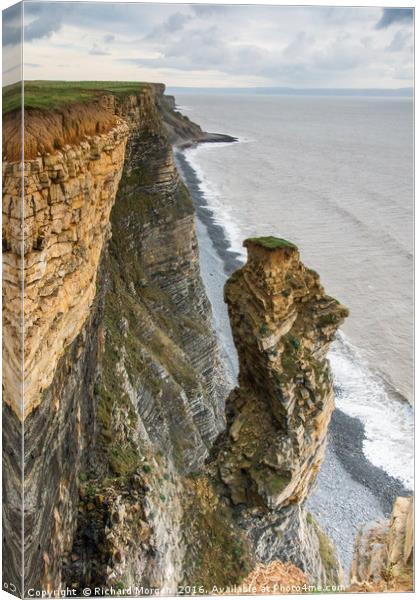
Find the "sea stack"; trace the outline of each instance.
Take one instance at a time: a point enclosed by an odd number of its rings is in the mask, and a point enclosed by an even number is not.
[[[249,528],[249,517],[256,525],[257,556],[265,562],[275,559],[294,559],[296,564],[319,578],[314,560],[311,568],[303,550],[300,556],[288,554],[286,540],[289,535],[291,549],[295,535],[302,538],[308,533],[308,527],[317,533],[322,533],[304,509],[304,504],[324,457],[327,429],[334,406],[333,384],[327,352],[338,328],[348,314],[348,310],[324,291],[317,273],[301,264],[298,248],[287,240],[271,237],[247,239],[244,244],[248,252],[247,264],[229,278],[225,287],[225,296],[240,364],[239,384],[227,400],[227,435],[218,457],[219,475],[227,487],[232,503],[240,508]],[[261,532],[266,519],[277,520],[282,539],[265,543]]]

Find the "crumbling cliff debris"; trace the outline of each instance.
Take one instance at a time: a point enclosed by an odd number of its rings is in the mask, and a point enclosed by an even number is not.
[[[354,556],[350,576],[351,587],[348,591],[375,592],[389,591],[396,592],[413,591],[414,581],[413,577],[414,509],[413,497],[398,497],[395,501],[391,517],[383,522],[366,524],[360,531],[356,540]]]

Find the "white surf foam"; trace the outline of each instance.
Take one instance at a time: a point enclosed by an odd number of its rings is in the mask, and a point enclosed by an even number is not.
[[[199,187],[206,199],[208,207],[212,212],[215,223],[221,226],[225,232],[225,236],[230,245],[229,249],[239,254],[242,258],[246,258],[246,252],[242,245],[243,236],[239,228],[234,221],[225,199],[217,188],[205,175],[200,165],[199,156],[202,152],[212,150],[217,147],[230,145],[229,142],[216,143],[208,144],[194,148],[190,148],[184,151],[185,158],[195,173],[199,182]]]
[[[407,402],[400,400],[380,377],[371,371],[357,350],[341,332],[332,346],[329,357],[337,388],[336,401],[337,407],[350,416],[358,418],[365,426],[365,438],[363,448],[366,457],[376,466],[381,468],[390,475],[397,478],[409,489],[413,489],[414,471],[414,421],[413,410]]]
[[[337,407],[350,416],[357,418],[364,424],[365,436],[363,451],[370,462],[401,481],[408,488],[413,490],[414,478],[414,421],[413,410],[407,402],[399,400],[397,395],[379,376],[372,372],[358,351],[340,331],[336,341],[332,346],[329,357],[338,391],[336,399]],[[231,244],[230,249],[238,253],[246,260],[246,252],[242,245],[244,235],[233,219],[226,200],[205,174],[200,165],[200,154],[229,143],[209,144],[186,150],[184,156],[197,175],[200,189],[213,213],[215,222],[223,227],[227,239]]]

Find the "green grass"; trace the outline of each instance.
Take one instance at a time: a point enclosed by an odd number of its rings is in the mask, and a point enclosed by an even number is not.
[[[31,108],[43,110],[50,110],[62,107],[73,103],[88,102],[90,101],[101,92],[109,92],[119,96],[138,92],[148,84],[141,82],[91,81],[72,82],[70,81],[26,81],[24,84],[24,103],[26,109]],[[19,108],[21,104],[21,82],[3,87],[3,115]]]
[[[261,237],[249,238],[245,240],[244,245],[248,242],[259,245],[265,248],[270,249],[276,249],[287,248],[296,250],[298,249],[296,245],[284,239],[271,236],[267,236],[265,237]]]

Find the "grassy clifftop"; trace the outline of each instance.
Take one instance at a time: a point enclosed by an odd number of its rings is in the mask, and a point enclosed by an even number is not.
[[[138,92],[151,85],[143,82],[89,81],[74,82],[70,81],[24,81],[24,99],[25,109],[53,110],[75,103],[83,103],[92,101],[99,93],[108,92],[121,96]],[[3,87],[3,115],[10,113],[20,107],[22,93],[21,82]]]
[[[22,156],[22,140],[24,144],[24,155],[26,160],[62,149],[67,144],[77,143],[86,136],[100,135],[109,131],[116,125],[117,119],[114,111],[101,101],[104,95],[114,95],[122,104],[126,96],[149,93],[163,96],[165,86],[157,83],[97,81],[67,82],[63,81],[24,81],[25,134],[23,140],[21,134],[21,120],[19,108],[22,100],[22,83],[17,83],[3,88],[3,159],[16,162]]]

